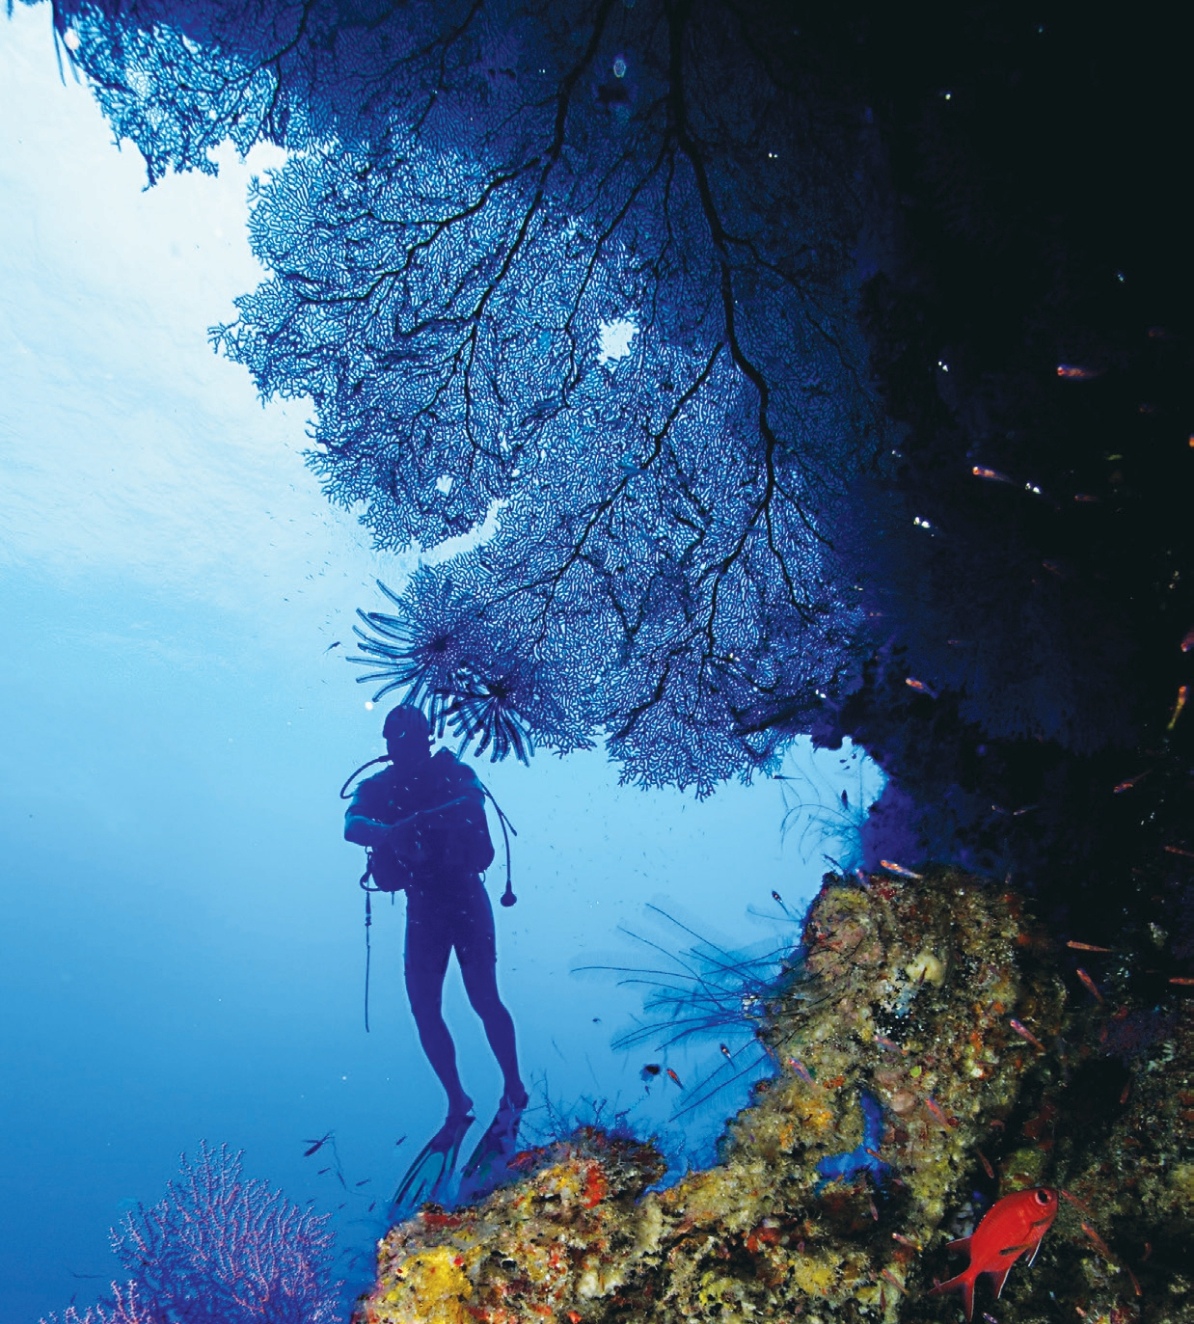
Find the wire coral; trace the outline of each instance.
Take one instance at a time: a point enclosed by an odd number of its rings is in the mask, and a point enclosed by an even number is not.
[[[662,1051],[688,1040],[719,1039],[723,1061],[693,1085],[672,1115],[673,1121],[703,1106],[735,1084],[749,1082],[767,1069],[771,1058],[758,1039],[788,976],[799,963],[799,950],[794,936],[781,942],[767,942],[746,950],[731,950],[710,940],[660,907],[649,903],[646,910],[692,942],[680,950],[623,926],[620,931],[652,951],[661,963],[654,966],[611,964],[577,966],[573,973],[597,972],[616,975],[620,984],[647,988],[643,1009],[645,1019],[615,1037],[612,1047],[617,1051],[649,1046]],[[793,919],[780,900],[783,920]]]

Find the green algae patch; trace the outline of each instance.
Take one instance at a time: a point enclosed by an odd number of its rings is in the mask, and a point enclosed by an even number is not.
[[[1054,947],[1027,915],[1017,894],[947,869],[918,878],[884,873],[852,880],[830,875],[809,912],[801,945],[769,994],[763,1039],[775,1070],[725,1129],[718,1164],[654,1192],[665,1165],[653,1146],[589,1129],[519,1157],[525,1175],[478,1205],[446,1214],[431,1207],[390,1231],[379,1247],[377,1285],[357,1308],[358,1324],[514,1324],[532,1320],[583,1321],[925,1320],[962,1318],[957,1300],[925,1296],[932,1283],[965,1267],[943,1245],[973,1226],[970,1192],[985,1182],[990,1197],[1039,1182],[1067,1186],[1093,1213],[1066,1204],[1035,1268],[1015,1267],[999,1309],[1001,1321],[1067,1318],[1130,1321],[1141,1314],[1128,1261],[1143,1256],[1145,1247],[1125,1234],[1139,1208],[1150,1209],[1158,1260],[1189,1231],[1194,1151],[1180,1148],[1194,1118],[1187,1022],[1178,1031],[1178,1052],[1160,1052],[1114,1125],[1068,1146],[1056,1144],[1056,1118],[1073,1109],[1073,1076],[1106,1056],[1099,1022],[1068,1007]],[[1150,1126],[1157,1138],[1155,1154],[1138,1137]],[[1170,1312],[1154,1318],[1185,1318],[1172,1291]],[[992,1304],[984,1279],[978,1309]]]

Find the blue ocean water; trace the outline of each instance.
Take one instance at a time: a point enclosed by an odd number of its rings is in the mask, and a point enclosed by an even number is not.
[[[0,32],[0,411],[0,868],[5,914],[0,979],[4,1163],[0,1165],[0,1320],[31,1324],[49,1311],[96,1300],[119,1273],[107,1231],[140,1202],[150,1206],[202,1140],[244,1150],[244,1171],[331,1215],[351,1286],[362,1284],[386,1200],[411,1156],[442,1120],[443,1095],[419,1048],[401,982],[402,901],[374,912],[371,1033],[364,1033],[362,852],[342,839],[341,781],[381,747],[381,716],[344,662],[355,608],[376,605],[375,576],[398,585],[414,562],[376,556],[350,513],[330,509],[303,464],[304,404],[260,408],[246,372],[211,353],[205,332],[260,275],[244,237],[247,179],[278,156],[226,157],[220,178],[170,177],[148,193],[135,152],[117,153],[95,104],[55,63],[48,7],[17,10]],[[724,1116],[743,1101],[749,1078],[675,1120],[682,1094],[720,1067],[716,1038],[659,1054],[648,1037],[630,1050],[612,1046],[642,1012],[642,988],[575,967],[648,963],[644,937],[681,953],[693,942],[667,916],[734,950],[790,941],[797,916],[818,886],[826,828],[784,834],[784,784],[728,785],[710,799],[618,787],[616,769],[599,753],[477,767],[514,824],[515,908],[497,910],[500,989],[515,1018],[522,1068],[532,1096],[524,1125],[538,1134],[595,1110],[661,1136],[679,1163],[705,1153]],[[483,1123],[502,1081],[453,969],[445,1003],[467,1083]],[[848,752],[791,755],[826,807],[860,786],[859,764]],[[684,1087],[642,1073],[657,1062],[672,1067]],[[501,845],[488,885],[496,899],[502,875]]]

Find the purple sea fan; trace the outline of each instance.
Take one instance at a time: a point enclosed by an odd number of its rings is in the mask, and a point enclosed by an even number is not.
[[[161,1324],[159,1317],[150,1313],[138,1300],[135,1283],[130,1283],[122,1290],[118,1284],[112,1283],[113,1301],[111,1305],[100,1305],[89,1307],[81,1313],[73,1306],[68,1307],[61,1318],[55,1312],[39,1320],[39,1324]]]
[[[327,1215],[316,1215],[291,1203],[261,1180],[241,1178],[241,1153],[232,1154],[225,1145],[215,1152],[202,1142],[198,1162],[189,1165],[184,1154],[180,1181],[167,1183],[167,1195],[148,1211],[142,1206],[111,1233],[114,1252],[134,1279],[136,1294],[145,1302],[141,1314],[101,1316],[94,1324],[332,1324],[338,1313],[338,1283],[331,1282],[332,1234],[326,1230]],[[136,1307],[132,1285],[127,1300]]]

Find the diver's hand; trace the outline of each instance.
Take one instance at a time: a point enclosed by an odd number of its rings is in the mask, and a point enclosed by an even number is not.
[[[399,856],[413,862],[420,860],[425,855],[421,834],[417,831],[413,822],[408,820],[388,827],[386,831],[386,843]]]

